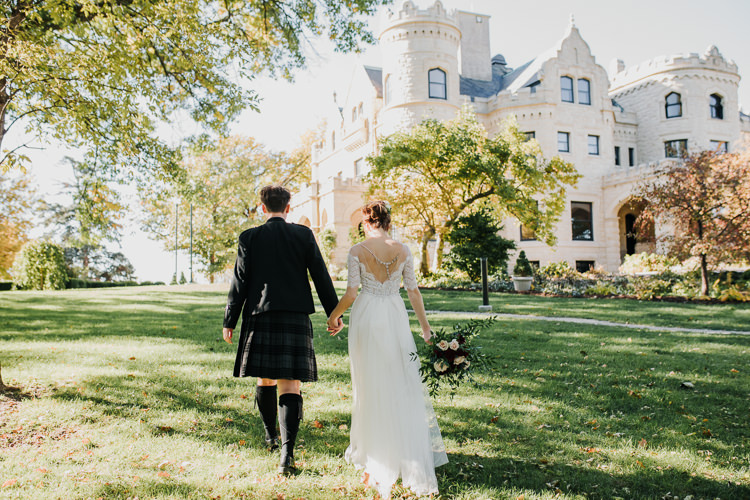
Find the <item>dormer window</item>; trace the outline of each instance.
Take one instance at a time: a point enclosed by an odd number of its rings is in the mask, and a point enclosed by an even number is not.
[[[590,81],[586,79],[578,79],[578,100],[579,104],[591,105]]]
[[[723,119],[723,109],[722,98],[717,94],[712,94],[710,97],[710,106],[711,118],[718,119]]]
[[[429,69],[428,75],[429,87],[429,98],[447,99],[446,77],[446,73],[439,68]]]
[[[567,102],[574,103],[573,86],[573,78],[566,76],[562,76],[560,80],[561,86],[561,99],[563,102]]]
[[[681,94],[673,92],[666,96],[665,103],[666,118],[673,118],[682,116],[682,111]]]

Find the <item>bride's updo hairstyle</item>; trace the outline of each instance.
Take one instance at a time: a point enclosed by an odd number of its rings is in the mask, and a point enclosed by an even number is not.
[[[386,231],[390,230],[391,218],[389,209],[385,201],[373,201],[368,203],[363,208],[362,206],[363,221],[374,227],[379,227]]]

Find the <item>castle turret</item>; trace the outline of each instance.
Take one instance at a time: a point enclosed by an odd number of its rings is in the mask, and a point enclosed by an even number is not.
[[[438,0],[429,8],[420,11],[411,0],[402,1],[397,12],[390,14],[379,37],[383,60],[384,107],[382,121],[382,132],[389,133],[399,128],[410,127],[426,118],[449,119],[454,117],[459,107],[460,98],[458,57],[461,38],[457,14],[447,12],[442,3]]]

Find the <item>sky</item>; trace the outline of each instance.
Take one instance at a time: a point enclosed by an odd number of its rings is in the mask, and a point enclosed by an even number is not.
[[[702,0],[537,0],[530,2],[503,0],[442,0],[447,10],[457,9],[490,15],[491,54],[504,54],[509,67],[518,67],[553,46],[564,36],[572,15],[583,38],[588,43],[597,62],[607,70],[612,59],[622,59],[628,67],[660,56],[704,52],[711,45],[716,45],[724,57],[736,61],[742,78],[739,89],[739,102],[746,112],[750,112],[750,30],[747,21],[750,17],[750,0],[714,0],[710,3]],[[251,136],[275,150],[287,150],[295,147],[301,134],[319,124],[333,107],[333,91],[344,97],[354,68],[358,64],[381,66],[378,47],[371,47],[361,55],[332,53],[325,43],[317,43],[311,48],[306,69],[298,71],[293,82],[257,78],[251,85],[262,98],[260,112],[246,111],[233,123],[232,132]],[[175,255],[164,251],[162,243],[151,240],[140,230],[136,213],[129,213],[120,249],[133,262],[138,280],[169,281],[175,269]],[[31,171],[44,199],[56,199],[63,183],[72,177],[72,171],[61,162],[65,155],[76,156],[76,152],[66,150],[63,144],[49,144],[41,151],[27,151],[32,161]],[[177,123],[165,133],[173,138],[195,132],[183,123]],[[181,253],[178,257],[178,271],[188,275],[188,256]],[[371,20],[371,28],[376,34],[385,14],[384,10]],[[135,192],[129,191],[124,194],[131,207],[138,205]],[[413,0],[418,7],[425,8],[433,4],[433,0]],[[396,0],[390,9],[396,9],[404,0]]]

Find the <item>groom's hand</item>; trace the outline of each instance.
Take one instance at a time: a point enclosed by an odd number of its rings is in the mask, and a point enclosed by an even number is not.
[[[229,328],[223,328],[223,338],[227,343],[232,344],[233,329]]]
[[[344,324],[342,318],[341,317],[334,319],[330,318],[327,322],[327,330],[331,336],[335,336],[338,333],[344,328]]]

